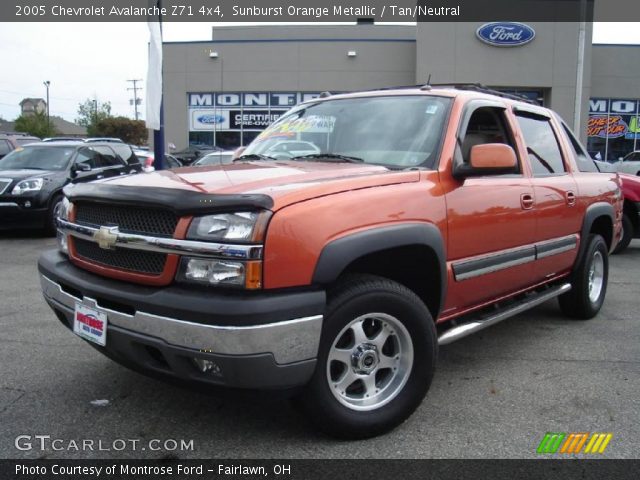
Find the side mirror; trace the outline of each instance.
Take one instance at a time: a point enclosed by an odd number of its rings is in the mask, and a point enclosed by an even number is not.
[[[454,168],[454,176],[458,177],[481,176],[495,174],[515,173],[517,165],[516,155],[512,147],[508,145],[500,143],[493,143],[491,144],[482,144],[473,146],[470,151],[470,160],[468,164],[459,165]]]
[[[85,163],[75,163],[72,169],[75,173],[80,172],[87,172],[91,170],[91,166]]]
[[[240,157],[246,148],[245,146],[241,146],[243,147],[238,147],[234,152],[232,157],[232,161],[233,161]]]

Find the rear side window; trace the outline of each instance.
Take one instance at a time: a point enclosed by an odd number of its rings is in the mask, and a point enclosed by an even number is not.
[[[121,159],[123,159],[128,165],[139,163],[138,159],[131,148],[127,145],[121,145],[114,143],[112,146],[113,149]]]
[[[519,124],[527,147],[528,156],[532,169],[534,175],[549,175],[560,174],[566,172],[562,156],[558,142],[549,119],[545,117],[534,115],[530,116],[517,113],[517,119]]]
[[[569,140],[578,167],[581,172],[600,172],[596,165],[576,138],[568,127],[563,122],[562,124],[564,132]]]
[[[104,167],[106,168],[111,167],[122,166],[121,160],[117,158],[113,150],[107,147],[103,146],[97,146],[93,148],[100,154],[100,167]]]
[[[88,148],[81,148],[78,152],[75,161],[76,164],[84,164],[89,165],[91,169],[95,169],[101,166],[98,153],[92,149]]]

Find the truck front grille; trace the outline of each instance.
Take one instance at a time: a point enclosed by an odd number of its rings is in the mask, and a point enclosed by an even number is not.
[[[96,227],[105,226],[118,226],[121,232],[141,234],[169,238],[173,236],[178,222],[178,217],[171,211],[162,209],[131,206],[114,205],[86,202],[75,203],[75,221],[80,224]]]
[[[108,250],[100,248],[96,243],[78,238],[74,238],[74,243],[76,255],[81,259],[92,263],[112,268],[150,275],[159,275],[163,272],[167,258],[166,254],[121,248],[117,248],[113,250]]]

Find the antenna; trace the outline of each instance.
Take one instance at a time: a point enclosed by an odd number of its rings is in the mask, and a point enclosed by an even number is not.
[[[421,87],[420,86],[420,90],[427,90],[425,91],[431,90],[431,75],[429,72],[427,83]]]

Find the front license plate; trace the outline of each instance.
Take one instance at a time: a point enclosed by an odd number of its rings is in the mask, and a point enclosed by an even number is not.
[[[85,339],[102,346],[106,346],[107,326],[107,315],[104,313],[81,304],[76,304],[74,316],[74,320],[73,329],[74,333]]]

